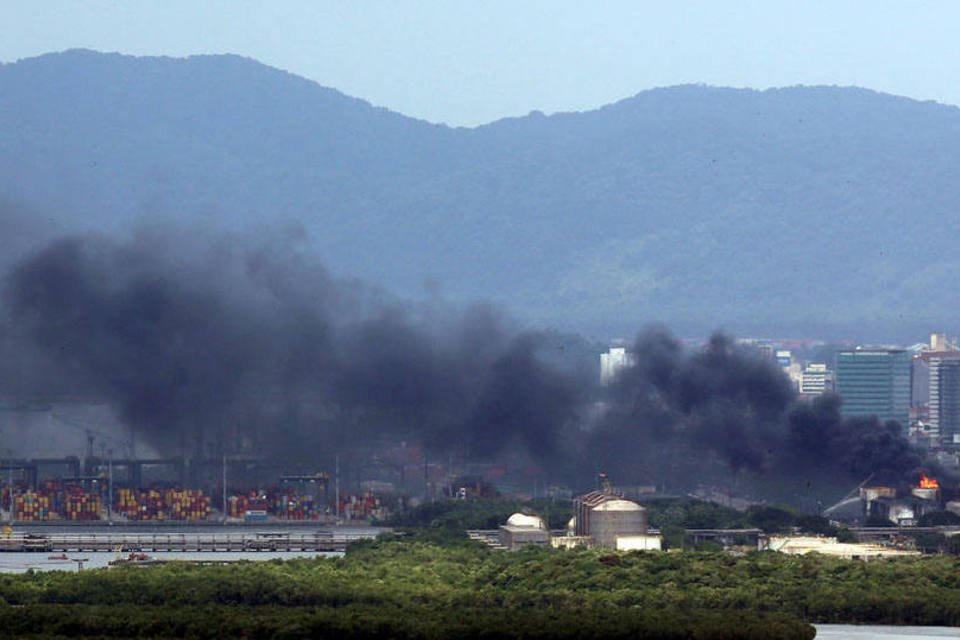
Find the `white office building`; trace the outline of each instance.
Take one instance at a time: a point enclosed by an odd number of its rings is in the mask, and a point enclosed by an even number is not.
[[[600,381],[602,385],[607,385],[614,381],[621,371],[636,364],[636,360],[635,355],[629,352],[623,347],[614,347],[600,355]]]
[[[808,395],[820,395],[826,392],[833,390],[833,372],[827,368],[827,365],[822,363],[811,363],[803,369],[800,379],[799,386],[800,393]]]

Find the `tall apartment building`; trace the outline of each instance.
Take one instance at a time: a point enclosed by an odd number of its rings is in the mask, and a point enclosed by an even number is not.
[[[799,386],[800,393],[808,395],[821,395],[826,392],[833,390],[833,371],[829,370],[826,364],[820,363],[811,363],[803,369],[800,379]]]
[[[635,355],[629,352],[623,347],[614,347],[600,355],[600,380],[601,384],[606,385],[614,381],[619,373],[624,369],[631,367],[636,363]]]
[[[837,353],[835,372],[835,390],[842,398],[842,415],[847,416],[876,415],[881,421],[896,420],[906,429],[908,425],[911,396],[911,353],[903,349],[887,349],[860,348],[853,350],[845,350]]]
[[[916,425],[923,427],[922,432],[935,440],[960,441],[960,351],[955,338],[948,338],[944,333],[932,333],[929,346],[925,346],[912,360],[912,386],[911,413]]]
[[[932,435],[952,441],[960,435],[960,351],[940,351],[921,354],[929,366],[928,415],[927,423]]]

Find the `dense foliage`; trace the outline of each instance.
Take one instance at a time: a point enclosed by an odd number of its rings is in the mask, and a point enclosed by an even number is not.
[[[344,558],[250,563],[221,567],[169,566],[0,576],[0,635],[129,637],[133,636],[250,637],[398,637],[407,638],[502,637],[811,638],[813,630],[805,622],[960,625],[960,560],[949,557],[905,558],[864,563],[817,556],[796,557],[763,552],[738,558],[712,553],[614,553],[597,550],[559,551],[540,549],[497,553],[465,540],[452,545],[428,542],[420,535],[355,544]]]

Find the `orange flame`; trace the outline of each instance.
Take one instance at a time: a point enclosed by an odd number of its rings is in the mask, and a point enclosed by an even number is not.
[[[932,478],[927,477],[924,473],[922,473],[919,485],[920,488],[929,489],[935,489],[939,488],[939,484],[937,480]]]

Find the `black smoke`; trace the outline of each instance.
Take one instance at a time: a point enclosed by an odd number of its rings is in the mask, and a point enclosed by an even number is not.
[[[625,483],[661,484],[675,490],[701,484],[737,484],[742,488],[781,485],[786,492],[795,491],[797,483],[812,489],[829,484],[847,488],[871,475],[901,478],[915,473],[924,463],[923,456],[906,439],[903,427],[895,422],[882,423],[874,417],[841,417],[839,398],[831,393],[811,401],[800,399],[777,364],[724,335],[716,333],[703,347],[687,348],[662,327],[643,331],[632,348],[637,363],[622,373],[603,398],[601,415],[585,446],[595,467],[616,475]]]
[[[812,488],[824,479],[846,486],[876,473],[910,475],[925,463],[896,424],[881,424],[874,418],[842,418],[836,396],[800,402],[779,367],[720,333],[701,346],[690,349],[664,329],[644,330],[631,348],[637,362],[602,392],[584,381],[583,373],[558,366],[546,333],[519,331],[492,306],[478,305],[462,310],[404,302],[370,286],[332,275],[311,256],[304,238],[293,232],[251,240],[147,229],[125,241],[89,236],[64,237],[42,246],[11,266],[4,283],[5,344],[20,345],[18,379],[41,388],[51,382],[40,362],[52,363],[68,386],[107,399],[138,438],[163,453],[208,454],[245,451],[294,462],[349,444],[375,448],[386,442],[415,442],[437,452],[457,452],[472,460],[490,460],[519,449],[545,467],[551,478],[579,487],[604,470],[619,483],[657,484],[676,491],[702,484],[740,483],[756,488],[799,481]]]
[[[127,242],[82,236],[55,240],[14,267],[6,281],[4,303],[11,319],[30,342],[112,402],[127,425],[161,452],[190,453],[236,451],[240,445],[276,457],[293,460],[341,443],[374,443],[383,438],[410,440],[441,450],[459,448],[476,458],[491,458],[506,447],[517,445],[542,462],[561,451],[560,434],[569,427],[581,400],[569,377],[540,359],[541,339],[534,333],[513,331],[496,312],[482,304],[456,313],[402,303],[374,289],[334,277],[300,252],[290,238],[250,245],[233,240],[209,241],[145,232]]]
[[[775,446],[785,410],[794,399],[786,379],[773,365],[738,348],[729,337],[717,334],[702,349],[688,350],[664,329],[652,329],[640,335],[633,348],[637,363],[619,376],[606,401],[609,407],[594,434],[593,441],[598,450],[605,450],[638,468],[669,475],[671,471],[661,466],[665,459],[657,451],[671,451],[670,465],[709,464],[715,459],[734,470],[759,471],[766,465],[769,451]],[[675,459],[677,455],[685,456],[684,460]]]
[[[903,427],[896,421],[881,422],[874,416],[840,418],[841,399],[837,396],[830,394],[793,408],[789,415],[789,446],[794,455],[794,466],[829,470],[832,465],[856,476],[866,477],[872,474],[887,473],[900,477],[913,472],[924,464],[922,454],[911,446],[903,434]]]

